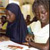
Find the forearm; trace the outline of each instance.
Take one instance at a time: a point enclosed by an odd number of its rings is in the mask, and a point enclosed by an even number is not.
[[[49,50],[49,40],[46,44],[42,44],[31,42],[30,43],[31,46],[42,50]]]
[[[34,47],[41,49],[44,48],[45,45],[40,44],[36,43],[30,42],[30,44],[33,48]]]

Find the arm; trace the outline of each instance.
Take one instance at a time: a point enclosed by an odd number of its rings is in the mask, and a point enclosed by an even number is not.
[[[30,45],[33,47],[40,48],[38,49],[45,50],[49,50],[49,38],[46,44],[41,44],[33,42],[30,42]]]

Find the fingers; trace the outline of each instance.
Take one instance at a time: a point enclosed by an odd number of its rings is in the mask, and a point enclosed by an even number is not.
[[[26,40],[27,41],[29,41],[29,37],[27,35]]]
[[[27,35],[26,38],[27,43],[29,41],[30,41],[31,38],[32,40],[32,36],[31,35]]]
[[[23,45],[30,45],[28,44],[30,43],[27,42],[23,43]]]

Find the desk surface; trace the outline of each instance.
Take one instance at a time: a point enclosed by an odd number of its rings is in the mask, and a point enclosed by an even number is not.
[[[26,49],[31,50],[39,50],[39,49],[32,47],[29,48],[28,46],[21,44],[16,43],[12,41],[7,37],[5,36],[1,36],[0,39],[0,49],[3,50],[7,50],[5,49],[10,50],[7,46],[9,45],[20,46],[24,48],[24,49],[21,50],[28,50]],[[12,49],[11,48],[11,50],[12,50]]]
[[[10,50],[10,48],[8,48],[8,45],[10,45],[14,46],[12,45],[17,46],[23,47],[23,49],[22,50],[28,50],[26,49],[31,50],[40,50],[33,47],[32,49],[32,47],[30,48],[27,46],[20,44],[10,41],[2,41],[4,42],[0,42],[0,49],[6,50],[6,49]],[[17,48],[14,50],[18,50]],[[13,50],[12,48],[11,50]],[[20,50],[22,49],[18,49]]]

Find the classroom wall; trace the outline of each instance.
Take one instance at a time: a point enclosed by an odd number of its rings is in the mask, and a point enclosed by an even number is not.
[[[2,0],[4,8],[5,7],[6,7],[9,2],[10,1],[16,1],[14,2],[19,1],[21,10],[23,14],[25,19],[26,19],[27,14],[29,14],[31,17],[31,21],[34,17],[34,14],[32,12],[32,4],[25,5],[25,6],[20,3],[25,2],[25,0],[21,2],[21,0],[6,0]],[[32,0],[29,0],[29,2],[32,2]]]
[[[32,20],[34,16],[32,12],[32,5],[30,4],[24,4],[26,5],[22,5],[21,10],[23,14],[25,19],[26,19],[27,15],[30,15],[31,16],[31,20]]]
[[[2,3],[5,8],[9,2],[9,0],[2,0],[3,3]]]

